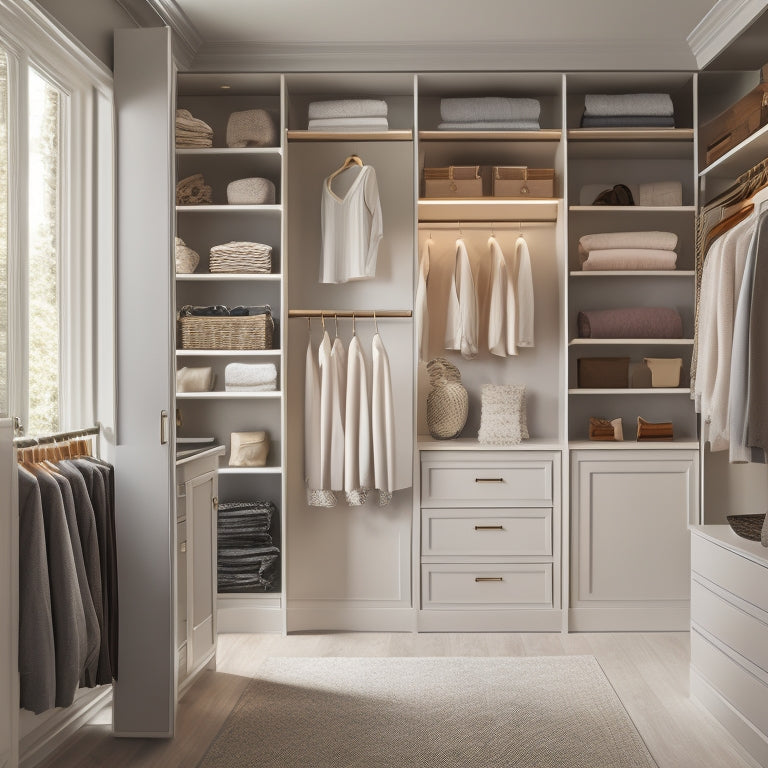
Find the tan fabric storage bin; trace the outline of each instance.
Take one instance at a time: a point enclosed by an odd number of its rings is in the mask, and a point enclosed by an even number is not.
[[[424,168],[424,176],[425,198],[474,198],[483,196],[483,183],[480,173],[480,166],[450,166],[438,168]]]
[[[680,383],[680,375],[682,367],[682,358],[644,358],[644,362],[649,368],[651,372],[652,387],[678,387]]]
[[[546,169],[529,168],[525,166],[494,166],[492,175],[493,191],[493,196],[516,198],[524,197],[539,198],[554,197],[554,169]]]

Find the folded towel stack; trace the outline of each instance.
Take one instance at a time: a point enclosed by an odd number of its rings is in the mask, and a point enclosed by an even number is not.
[[[243,241],[229,241],[231,242],[213,246],[210,250],[209,270],[213,273],[255,273],[262,274],[271,272],[271,261],[272,247],[265,244]]]
[[[637,442],[650,441],[672,441],[674,438],[672,422],[661,422],[655,423],[647,421],[641,417],[637,418]]]
[[[475,97],[473,98],[442,98],[440,108],[442,121],[438,126],[439,130],[495,131],[518,130],[540,130],[539,118],[540,114],[540,103],[537,99],[525,98],[491,97]]]
[[[585,95],[585,109],[581,123],[581,127],[597,127],[606,128],[629,127],[637,128],[650,127],[674,127],[674,108],[670,95],[665,93],[635,93],[631,94],[591,95]]]
[[[682,319],[676,309],[661,307],[640,307],[636,308],[621,308],[601,310],[586,310],[578,312],[577,321],[579,338],[604,338],[608,339],[637,338],[649,339],[654,338],[682,338]]]
[[[273,503],[266,501],[219,503],[217,540],[218,546],[218,589],[220,593],[267,591],[278,587],[275,583],[279,571],[276,567],[280,551],[273,543],[270,531],[272,515],[277,512]]]
[[[277,370],[274,363],[253,364],[237,363],[229,363],[225,369],[225,391],[242,392],[274,391],[277,387]]]
[[[177,109],[175,121],[175,134],[176,146],[182,148],[208,148],[212,147],[213,139],[213,131],[209,125],[200,119],[194,118],[188,110],[184,109]]]
[[[357,132],[388,131],[388,107],[386,101],[371,99],[346,99],[342,100],[315,102],[310,103],[308,113],[309,120],[308,129],[312,131],[335,132]]]
[[[583,271],[608,270],[675,270],[677,255],[675,249],[678,239],[676,233],[655,231],[642,231],[640,232],[617,232],[593,234],[582,236],[579,241],[578,249]]]

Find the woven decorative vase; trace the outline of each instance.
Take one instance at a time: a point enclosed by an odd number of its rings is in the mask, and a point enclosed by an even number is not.
[[[199,205],[212,203],[212,187],[206,184],[202,174],[194,174],[179,181],[176,186],[176,201],[177,205]]]
[[[427,396],[427,423],[431,436],[437,439],[449,439],[457,437],[465,426],[468,414],[468,393],[460,382],[461,375],[458,369],[445,358],[435,358],[427,363],[427,369],[433,388]]]
[[[187,246],[181,238],[175,237],[175,255],[176,273],[183,274],[193,273],[198,265],[200,260],[199,254],[195,251]]]

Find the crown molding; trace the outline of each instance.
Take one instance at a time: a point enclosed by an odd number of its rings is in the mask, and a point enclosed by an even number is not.
[[[4,13],[2,35],[7,35],[27,50],[34,51],[35,55],[55,68],[70,70],[73,61],[80,70],[85,72],[93,85],[105,92],[111,92],[113,83],[112,73],[109,68],[89,51],[53,17],[40,7],[29,0],[0,0],[0,11]]]
[[[640,70],[691,71],[696,69],[694,58],[683,40],[678,45],[668,41],[598,40],[487,42],[387,42],[371,44],[347,43],[304,43],[282,44],[251,42],[203,44],[193,61],[191,69],[203,71],[251,71],[274,72],[323,71],[489,71]]]
[[[719,0],[692,31],[687,37],[687,41],[699,69],[703,69],[768,7],[768,0]]]
[[[183,68],[189,67],[203,44],[203,38],[188,17],[179,7],[174,0],[142,0],[155,11],[165,25],[169,26],[172,30],[173,54],[178,64]],[[127,0],[132,3],[138,0]]]

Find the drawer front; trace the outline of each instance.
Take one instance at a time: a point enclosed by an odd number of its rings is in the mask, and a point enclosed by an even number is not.
[[[552,508],[527,508],[509,509],[422,509],[422,555],[519,556],[552,556]]]
[[[696,581],[695,576],[691,585],[691,621],[768,673],[768,625],[759,619],[741,610]]]
[[[691,567],[694,572],[713,582],[727,591],[756,606],[762,610],[768,612],[768,568],[745,558],[700,536],[695,535],[691,537],[692,556]]]
[[[553,608],[552,563],[535,563],[531,564],[490,564],[486,565],[466,564],[430,564],[422,566],[422,609],[509,609],[513,608],[540,609]]]
[[[691,664],[726,700],[758,729],[764,736],[768,736],[768,685],[753,675],[694,630],[691,634]]]
[[[469,504],[481,507],[489,503],[500,502],[507,506],[540,502],[551,504],[553,495],[552,460],[493,461],[489,460],[450,461],[422,461],[422,504],[448,506]]]

